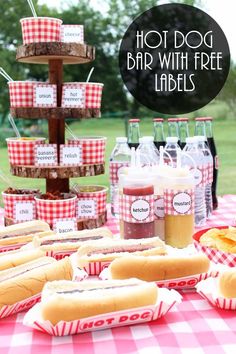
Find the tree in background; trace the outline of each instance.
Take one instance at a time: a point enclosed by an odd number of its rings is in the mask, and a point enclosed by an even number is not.
[[[236,64],[233,62],[231,62],[231,66],[229,74],[226,82],[218,97],[218,99],[223,101],[228,105],[231,112],[231,116],[235,116],[236,114],[236,98],[235,94],[236,82]]]

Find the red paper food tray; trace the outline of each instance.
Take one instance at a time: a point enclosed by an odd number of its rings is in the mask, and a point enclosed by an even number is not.
[[[215,263],[221,263],[227,265],[231,267],[235,267],[236,265],[236,254],[224,252],[201,244],[199,241],[200,237],[206,232],[213,228],[206,228],[208,229],[204,229],[197,232],[193,235],[194,243],[195,248],[199,251],[201,251],[205,253],[209,259]],[[225,229],[229,227],[227,226],[218,226],[215,228],[220,229]]]

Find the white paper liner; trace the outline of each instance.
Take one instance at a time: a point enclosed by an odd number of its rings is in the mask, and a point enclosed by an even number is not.
[[[27,310],[33,306],[39,301],[41,297],[41,293],[39,294],[37,294],[31,297],[16,303],[12,305],[7,305],[3,306],[0,310],[0,318],[4,318],[19,312]]]
[[[236,311],[236,298],[231,298],[231,299],[223,297],[219,292],[218,285],[218,278],[210,278],[208,279],[200,282],[196,287],[197,291],[202,297],[206,299],[215,307],[226,310],[232,310]]]
[[[175,304],[180,304],[182,296],[174,290],[160,289],[158,296],[158,301],[156,305],[121,311],[114,312],[110,313],[68,322],[61,321],[57,325],[53,326],[49,321],[44,321],[41,316],[41,303],[37,304],[27,312],[22,323],[25,325],[54,336],[63,336],[111,328],[147,322],[155,320],[165,315]]]
[[[219,273],[224,271],[230,268],[219,263],[218,265],[211,262],[210,268],[208,272],[190,276],[172,279],[160,281],[155,282],[159,288],[178,289],[186,289],[193,288],[201,281],[206,279],[210,277],[216,277],[220,274]],[[108,268],[106,268],[100,273],[99,278],[102,280],[111,280],[112,278],[110,272]]]
[[[88,278],[88,276],[87,272],[82,269],[78,268],[77,263],[77,254],[75,253],[73,253],[70,257],[71,264],[73,269],[73,281],[80,281],[84,280]]]

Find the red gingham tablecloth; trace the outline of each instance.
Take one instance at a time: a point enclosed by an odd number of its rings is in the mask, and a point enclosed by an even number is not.
[[[234,311],[221,310],[214,308],[194,291],[187,291],[183,294],[183,301],[178,307],[171,310],[165,317],[150,323],[111,329],[65,337],[52,337],[23,326],[22,321],[25,313],[19,314],[0,320],[0,354],[74,354],[78,353],[85,354],[117,354],[121,353],[134,354],[157,354],[161,353],[168,354],[225,354],[236,354],[236,315]],[[230,225],[236,216],[236,196],[229,195],[219,198],[219,207],[209,221],[208,226]],[[118,232],[117,221],[110,217],[107,226],[114,232]]]

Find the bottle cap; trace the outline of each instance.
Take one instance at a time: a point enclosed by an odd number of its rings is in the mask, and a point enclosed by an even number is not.
[[[178,121],[181,122],[188,122],[189,120],[190,119],[186,117],[185,117],[178,118]]]
[[[165,120],[162,118],[155,118],[154,117],[153,122],[162,122]]]
[[[145,136],[139,139],[139,143],[149,143],[154,141],[154,137],[152,136]]]
[[[205,142],[207,140],[205,136],[195,136],[195,139],[199,142]]]
[[[139,123],[140,121],[140,119],[134,118],[133,119],[129,119],[129,123]]]
[[[205,121],[212,121],[214,119],[211,117],[205,117]]]
[[[204,121],[208,118],[206,117],[198,117],[194,119],[196,120],[194,121]]]
[[[127,143],[127,137],[117,137],[116,139],[116,143]]]
[[[166,142],[169,143],[177,143],[178,141],[178,137],[166,137]]]
[[[168,122],[177,122],[178,120],[178,118],[168,118]]]

